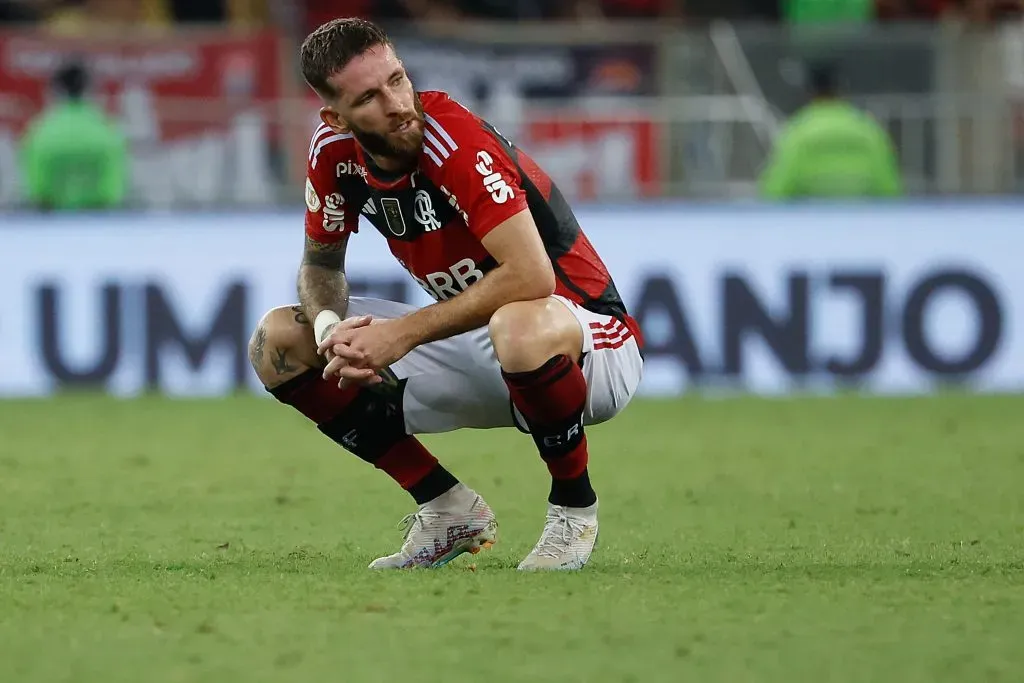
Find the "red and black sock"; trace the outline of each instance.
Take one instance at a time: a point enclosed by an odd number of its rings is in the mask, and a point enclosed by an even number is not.
[[[588,507],[596,502],[596,495],[589,479],[587,442],[583,427],[583,416],[587,395],[587,385],[581,369],[564,354],[552,358],[536,370],[518,373],[502,373],[514,404],[523,416],[552,477],[552,483],[549,500],[552,504],[570,507]]]
[[[401,404],[401,392],[391,396],[374,388],[354,387],[339,390],[337,381],[324,380],[320,370],[312,369],[268,391],[281,402],[294,408],[315,423],[320,431],[353,454],[383,471],[409,492],[418,504],[429,502],[459,483],[416,438],[406,433]]]

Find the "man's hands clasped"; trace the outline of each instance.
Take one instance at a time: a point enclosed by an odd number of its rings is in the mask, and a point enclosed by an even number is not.
[[[377,371],[389,366],[406,355],[412,348],[404,323],[401,319],[374,319],[368,315],[346,318],[331,327],[318,348],[318,352],[328,361],[322,374],[325,379],[335,376],[339,378],[339,388],[355,384],[374,385],[384,381]]]

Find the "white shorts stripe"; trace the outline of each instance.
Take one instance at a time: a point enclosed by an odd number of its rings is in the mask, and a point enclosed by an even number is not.
[[[632,332],[620,320],[612,318],[608,323],[591,322],[589,325],[591,332],[594,346],[594,350],[616,349],[622,346],[628,339],[632,337]]]

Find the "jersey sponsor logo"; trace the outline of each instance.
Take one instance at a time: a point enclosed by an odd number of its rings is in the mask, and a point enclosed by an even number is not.
[[[365,179],[367,172],[366,168],[352,161],[341,161],[336,166],[336,176],[340,177],[348,175],[357,175]]]
[[[363,207],[361,211],[363,214],[370,215],[376,215],[377,211],[372,198],[369,198]]]
[[[315,213],[321,208],[321,202],[310,179],[307,176],[305,188],[305,200],[307,208],[310,212]]]
[[[344,223],[345,215],[343,206],[344,204],[344,197],[339,193],[333,193],[324,198],[324,208],[323,229],[328,232],[333,232],[342,228]]]
[[[480,175],[483,176],[483,182],[485,189],[489,192],[492,199],[496,204],[502,204],[515,197],[514,192],[502,177],[500,173],[494,171],[493,166],[494,160],[488,152],[482,150],[477,153],[477,163],[475,168]]]
[[[441,185],[440,189],[448,199],[449,204],[463,219],[468,224],[468,216],[459,204],[457,197],[443,185]]]
[[[420,223],[426,233],[432,231],[442,228],[441,224],[436,217],[436,213],[432,205],[432,200],[429,194],[426,190],[421,189],[416,192],[414,203],[414,217],[418,223]]]
[[[450,299],[463,291],[475,282],[483,278],[484,274],[472,259],[467,258],[456,262],[446,270],[427,274],[423,279],[413,276],[423,289],[436,300],[441,301]]]
[[[401,210],[399,199],[387,197],[389,198],[381,198],[380,201],[384,216],[390,231],[396,236],[400,237],[404,235],[407,230]]]

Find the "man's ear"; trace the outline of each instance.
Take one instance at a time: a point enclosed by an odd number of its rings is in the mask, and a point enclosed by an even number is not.
[[[323,122],[336,133],[343,134],[347,134],[351,132],[347,125],[343,121],[337,112],[331,106],[324,106],[319,111],[320,117]]]

